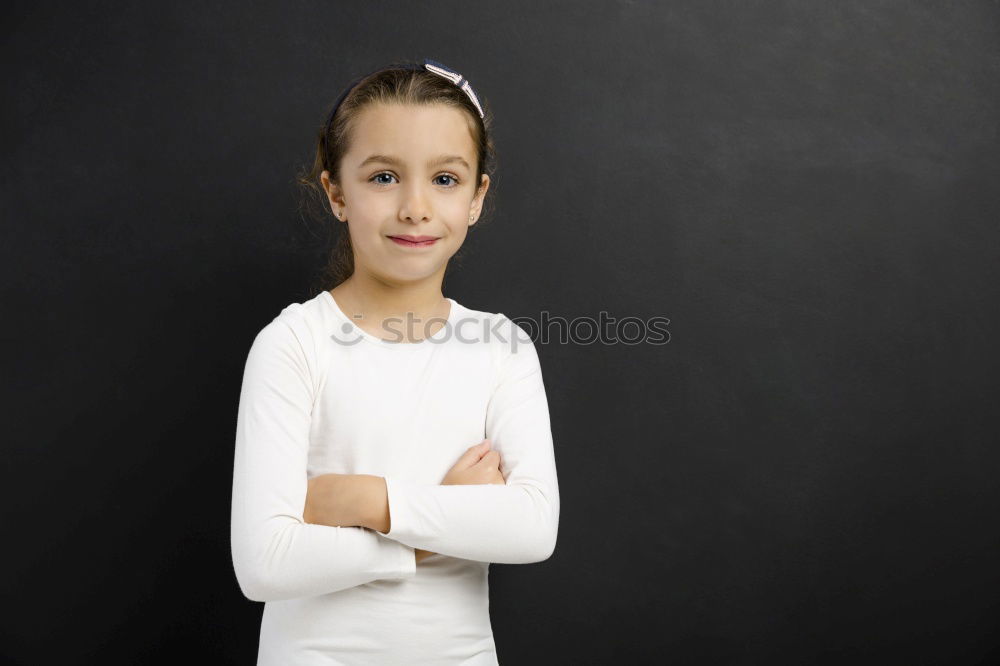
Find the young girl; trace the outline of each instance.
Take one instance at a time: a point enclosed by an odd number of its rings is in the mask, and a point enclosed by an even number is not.
[[[489,616],[488,564],[546,561],[556,547],[559,495],[546,395],[536,349],[527,333],[503,314],[473,310],[441,294],[446,267],[480,215],[490,179],[485,170],[492,150],[487,117],[468,81],[440,63],[428,60],[420,65],[401,64],[369,74],[346,89],[320,133],[313,175],[341,228],[343,241],[334,256],[335,285],[308,300],[287,306],[256,335],[247,358],[238,410],[232,501],[232,558],[240,589],[248,599],[264,602],[257,664],[499,664]]]

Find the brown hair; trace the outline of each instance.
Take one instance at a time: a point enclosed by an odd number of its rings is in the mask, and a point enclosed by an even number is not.
[[[421,105],[442,104],[464,110],[475,147],[477,166],[474,180],[477,193],[484,174],[490,174],[491,186],[484,201],[482,216],[470,230],[480,226],[494,195],[495,185],[492,181],[496,161],[495,148],[491,137],[492,115],[486,101],[479,95],[479,101],[484,113],[483,119],[467,94],[449,80],[412,64],[396,61],[387,67],[363,78],[344,96],[332,118],[333,104],[328,108],[328,122],[319,128],[315,158],[311,168],[302,167],[297,175],[301,195],[299,210],[320,223],[321,227],[329,230],[330,220],[334,221],[336,239],[332,247],[327,233],[327,263],[313,281],[312,294],[334,288],[354,273],[354,257],[347,225],[334,217],[320,179],[323,170],[329,171],[331,182],[340,182],[340,162],[349,149],[354,122],[363,109],[374,104],[410,104]],[[451,258],[460,265],[464,246]],[[445,277],[451,264],[445,270]]]

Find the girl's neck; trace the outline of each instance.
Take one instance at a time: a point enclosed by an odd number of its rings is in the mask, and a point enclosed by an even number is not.
[[[440,281],[430,283],[401,286],[390,285],[371,279],[360,279],[355,275],[330,290],[341,310],[361,328],[383,338],[382,322],[387,319],[405,322],[415,320],[412,332],[416,342],[423,338],[425,333],[433,336],[443,323],[436,322],[425,331],[425,322],[435,318],[447,319],[450,314],[451,303],[442,296]],[[400,330],[399,324],[395,324],[392,330]]]

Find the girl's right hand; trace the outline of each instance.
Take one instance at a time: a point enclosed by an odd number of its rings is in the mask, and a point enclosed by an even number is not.
[[[505,484],[506,480],[500,471],[500,453],[490,449],[490,443],[487,438],[467,450],[447,473],[441,485]],[[415,549],[415,557],[417,563],[434,553],[423,549]]]
[[[447,473],[441,485],[452,485],[505,484],[506,480],[499,469],[501,461],[499,452],[490,449],[491,444],[488,438],[467,450]]]

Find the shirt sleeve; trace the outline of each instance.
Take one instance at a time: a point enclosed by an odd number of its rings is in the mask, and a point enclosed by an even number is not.
[[[512,340],[504,344],[504,356],[499,378],[487,408],[486,436],[501,455],[501,469],[507,484],[455,485],[432,485],[416,483],[396,476],[385,476],[390,516],[390,530],[384,535],[416,548],[465,559],[498,563],[519,564],[543,561],[550,557],[556,545],[560,504],[549,412],[538,355],[533,343],[524,331],[508,319]]]
[[[313,395],[309,366],[301,341],[290,324],[276,318],[258,333],[249,352],[244,372],[237,419],[231,513],[231,553],[237,581],[244,596],[253,601],[273,601],[331,593],[378,579],[406,578],[415,575],[415,549],[364,527],[339,527],[305,523],[303,517],[308,486],[307,463]]]

